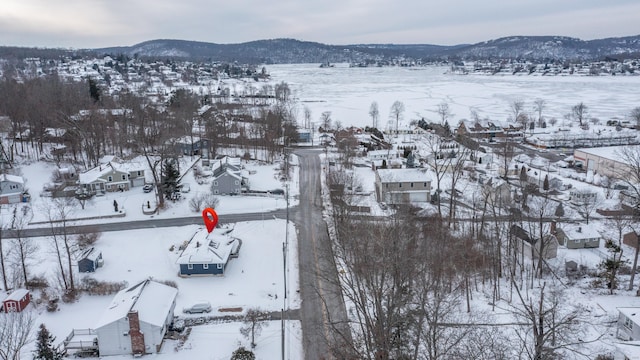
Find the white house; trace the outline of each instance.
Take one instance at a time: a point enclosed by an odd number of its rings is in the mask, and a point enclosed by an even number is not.
[[[621,340],[628,341],[640,340],[640,307],[618,307],[619,314],[618,318],[617,325],[616,337]]]
[[[148,279],[117,293],[109,306],[105,311],[95,327],[100,355],[118,355],[156,353],[160,351],[167,328],[173,321],[177,289]]]
[[[378,169],[376,172],[376,194],[379,202],[385,202],[389,204],[407,204],[425,202],[430,202],[431,177],[430,173],[425,169],[412,168],[410,169]]]
[[[23,201],[23,194],[25,190],[23,178],[15,175],[1,174],[0,177],[0,204],[18,203]]]

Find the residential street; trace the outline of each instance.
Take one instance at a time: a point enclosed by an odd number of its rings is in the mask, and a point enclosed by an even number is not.
[[[337,273],[326,225],[322,215],[321,182],[321,163],[316,150],[296,150],[300,165],[300,201],[297,211],[293,213],[293,220],[298,226],[298,252],[300,272],[301,302],[300,316],[302,321],[304,351],[306,360],[331,359],[331,349],[340,348],[340,341],[351,341],[350,337],[343,339],[338,333],[348,334],[348,328],[346,311],[338,281]]]
[[[67,227],[67,234],[80,233],[84,231],[97,231],[101,232],[114,231],[181,226],[194,224],[201,225],[203,224],[202,216],[195,216],[191,217],[184,217],[169,219],[154,219],[150,217],[148,220],[144,220],[121,222],[108,222],[95,224],[81,225],[72,225]],[[228,214],[219,214],[219,220],[220,224],[247,221],[266,220],[275,218],[286,219],[286,209],[280,209],[271,212]],[[35,237],[51,235],[51,230],[46,223],[37,228],[22,229],[21,236],[26,237]],[[15,237],[15,230],[2,230],[2,238],[10,238]],[[73,218],[68,222],[73,223]]]

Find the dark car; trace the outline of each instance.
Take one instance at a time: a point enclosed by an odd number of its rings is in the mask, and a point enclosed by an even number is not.
[[[152,191],[153,189],[153,185],[151,184],[145,184],[143,187],[143,191],[146,193],[148,193]]]
[[[284,193],[285,193],[283,189],[273,189],[275,190],[271,190],[270,193],[276,195],[284,195]]]

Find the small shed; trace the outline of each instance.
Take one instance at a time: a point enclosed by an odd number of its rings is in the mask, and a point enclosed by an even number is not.
[[[86,250],[82,253],[78,262],[78,266],[79,272],[94,272],[103,265],[103,259],[101,251],[98,250],[92,247]]]
[[[19,312],[23,311],[30,302],[30,294],[28,290],[24,289],[16,289],[3,300],[3,310],[5,313],[14,312]]]

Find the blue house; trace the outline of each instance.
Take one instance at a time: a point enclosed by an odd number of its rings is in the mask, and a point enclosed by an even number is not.
[[[193,236],[186,247],[181,254],[177,261],[179,268],[179,276],[185,277],[194,276],[211,276],[216,275],[223,276],[230,259],[238,256],[239,251],[241,244],[241,240],[230,236],[228,234],[219,234],[209,233],[201,227]]]
[[[81,255],[78,261],[78,266],[79,272],[95,272],[97,268],[103,266],[103,260],[101,252],[92,247],[84,251]]]

